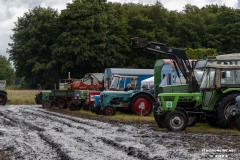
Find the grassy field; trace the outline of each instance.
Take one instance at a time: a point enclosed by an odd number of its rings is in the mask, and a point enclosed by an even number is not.
[[[149,116],[139,116],[131,114],[121,113],[123,112],[117,112],[115,116],[101,116],[103,115],[96,116],[96,114],[89,111],[82,111],[84,110],[72,112],[67,109],[65,110],[60,111],[74,116],[86,117],[87,118],[100,120],[105,121],[119,122],[128,123],[135,123],[139,125],[144,124],[149,124],[154,127],[154,129],[161,131],[166,131],[166,129],[162,129],[158,128],[156,123],[154,120],[153,113]],[[8,98],[9,100],[8,105],[34,105],[35,103],[35,94],[39,91],[37,90],[7,90],[8,94]],[[214,128],[210,126],[206,123],[198,123],[193,127],[187,127],[186,131],[188,132],[197,133],[210,133],[221,134],[236,135],[240,135],[240,131],[233,129],[224,129]]]
[[[6,104],[13,105],[25,105],[23,104],[30,105],[35,104],[35,94],[39,91],[37,90],[7,90],[8,94],[8,103]]]

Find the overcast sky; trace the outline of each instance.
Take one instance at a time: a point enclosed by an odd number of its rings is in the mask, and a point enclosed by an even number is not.
[[[13,34],[12,30],[14,27],[14,22],[18,21],[17,20],[17,17],[22,17],[24,13],[33,8],[36,6],[48,7],[48,6],[52,8],[58,9],[59,11],[65,8],[66,8],[66,3],[70,3],[73,1],[71,0],[0,0],[0,16],[1,14],[0,21],[0,54],[6,56],[7,58],[9,57],[7,53],[6,54],[6,49],[9,48],[7,44],[11,42],[9,37]],[[208,4],[212,4],[225,5],[229,7],[238,8],[240,8],[240,0],[160,0],[164,7],[170,10],[176,10],[181,11],[186,4],[190,4],[195,5],[199,7],[202,7]],[[152,4],[156,3],[157,0],[107,0],[113,2],[118,2],[127,3],[129,2],[147,4]]]

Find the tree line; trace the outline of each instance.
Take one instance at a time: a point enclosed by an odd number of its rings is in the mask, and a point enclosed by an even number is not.
[[[197,58],[199,59],[218,54],[226,54],[240,51],[240,45],[239,45],[240,39],[239,33],[240,27],[240,14],[239,10],[224,6],[212,5],[208,5],[201,8],[191,5],[186,5],[184,10],[180,12],[167,10],[159,1],[154,5],[146,5],[130,3],[124,4],[108,2],[105,0],[75,0],[71,3],[68,3],[65,9],[60,13],[56,10],[51,8],[43,8],[38,6],[27,12],[15,22],[14,32],[11,37],[12,43],[9,44],[8,52],[16,70],[16,76],[24,79],[25,86],[31,88],[36,88],[38,84],[42,84],[43,88],[49,89],[62,78],[67,78],[67,72],[71,72],[72,77],[77,78],[81,78],[84,74],[94,72],[104,72],[104,69],[109,67],[130,68],[153,68],[156,59],[162,57],[158,55],[150,55],[144,52],[137,52],[130,47],[130,39],[133,37],[142,37],[147,38],[151,41],[155,41],[163,43],[170,47],[185,48],[190,58]]]

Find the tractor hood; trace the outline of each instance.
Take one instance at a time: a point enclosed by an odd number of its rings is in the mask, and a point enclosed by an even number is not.
[[[137,91],[131,90],[129,91],[106,91],[100,92],[102,93],[99,95],[104,95],[102,94],[107,95],[125,95],[130,94],[135,92],[139,92]]]

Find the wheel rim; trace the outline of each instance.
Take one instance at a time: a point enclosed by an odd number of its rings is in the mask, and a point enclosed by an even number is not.
[[[65,107],[65,103],[64,100],[60,100],[56,103],[58,103],[58,107],[62,109],[66,108]]]
[[[43,107],[46,108],[50,108],[51,106],[51,102],[47,101],[46,100],[43,104]]]
[[[183,125],[183,118],[179,116],[173,116],[170,121],[170,124],[173,128],[178,129],[182,127]]]
[[[141,98],[137,99],[137,100],[134,105],[134,109],[135,113],[136,113],[140,115],[144,115],[148,114],[151,108],[151,102],[148,100],[144,98]]]
[[[114,109],[111,107],[107,107],[105,111],[105,114],[108,116],[112,116],[114,113]]]
[[[233,113],[236,113],[236,106],[232,103],[228,104],[225,108],[224,113],[226,119],[227,119],[231,116],[235,114]]]

